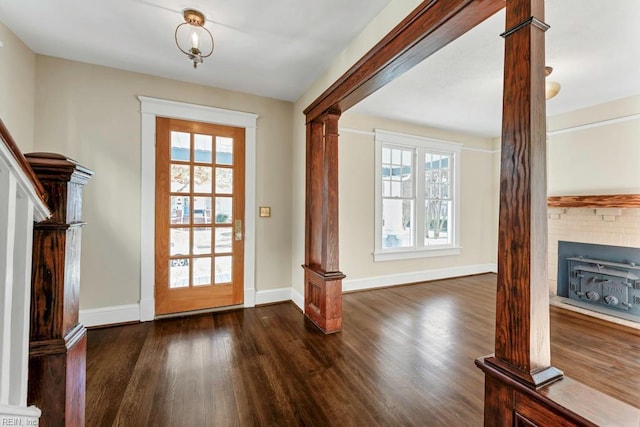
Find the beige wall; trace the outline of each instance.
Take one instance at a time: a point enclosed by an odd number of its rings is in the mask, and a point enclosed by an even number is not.
[[[579,195],[640,193],[640,117],[627,121],[605,123],[601,126],[585,128],[571,128],[640,114],[640,96],[634,96],[568,113],[550,118],[548,128],[550,135],[548,139],[548,195]],[[558,130],[567,130],[563,134]]]
[[[339,174],[340,220],[340,254],[341,270],[351,279],[366,278],[454,267],[490,264],[495,262],[494,193],[494,154],[491,150],[492,140],[374,117],[354,114],[346,112],[341,119],[340,146],[339,150],[340,166]],[[373,132],[374,128],[464,143],[461,154],[460,199],[461,206],[460,231],[460,242],[462,249],[460,255],[397,261],[374,262],[372,254],[374,249],[374,176],[375,172],[374,161],[375,148],[373,136],[354,132],[350,130]]]
[[[322,77],[316,80],[307,92],[295,102],[293,110],[293,147],[292,216],[292,263],[291,278],[294,289],[303,294],[303,273],[300,265],[304,264],[304,231],[305,209],[305,122],[303,111],[306,107],[345,72],[415,8],[420,4],[422,0],[392,0],[367,26],[334,60]]]
[[[291,103],[108,68],[37,55],[36,70],[35,148],[39,151],[50,151],[63,153],[95,171],[95,175],[85,189],[84,213],[87,224],[83,231],[81,303],[82,309],[138,303],[139,299],[140,277],[140,189],[141,183],[140,104],[136,96],[141,95],[260,114],[257,124],[257,205],[272,206],[272,218],[258,218],[256,228],[256,290],[263,290],[290,286],[291,256],[291,194],[287,189],[291,180],[291,129],[292,107]]]
[[[25,152],[33,151],[34,125],[34,90],[35,54],[3,24],[0,21],[0,41],[3,45],[0,50],[0,118],[5,124],[21,150]]]

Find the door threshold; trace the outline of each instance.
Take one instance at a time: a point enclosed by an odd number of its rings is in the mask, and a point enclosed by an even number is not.
[[[222,312],[231,311],[245,308],[243,304],[234,305],[204,309],[188,311],[158,315],[154,316],[154,320],[166,319],[170,318],[190,316],[204,314]]]

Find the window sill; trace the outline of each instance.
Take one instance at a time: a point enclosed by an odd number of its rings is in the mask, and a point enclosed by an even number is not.
[[[422,249],[414,250],[416,249],[396,250],[378,251],[373,253],[374,258],[374,262],[399,260],[424,258],[459,255],[461,251],[461,247],[457,246],[458,247],[448,247],[438,248]]]

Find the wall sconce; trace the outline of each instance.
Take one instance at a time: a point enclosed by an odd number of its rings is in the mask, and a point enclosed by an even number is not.
[[[178,25],[175,31],[175,38],[176,44],[180,51],[187,55],[189,61],[193,63],[194,69],[203,62],[203,58],[207,58],[213,53],[214,47],[214,42],[211,33],[204,27],[205,19],[204,15],[200,12],[192,9],[186,9],[183,12],[185,22]],[[211,46],[208,54],[203,54],[200,48],[203,41]],[[189,48],[185,47],[190,44]],[[207,37],[209,41],[206,42]]]

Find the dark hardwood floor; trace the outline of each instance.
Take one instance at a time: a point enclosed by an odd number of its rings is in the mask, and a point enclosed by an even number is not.
[[[473,364],[475,358],[493,352],[495,275],[489,274],[343,295],[344,320],[342,333],[325,336],[315,329],[290,302],[244,310],[93,330],[88,333],[86,426],[223,426],[246,425],[283,426],[372,426],[377,425],[482,426],[483,398],[483,375]],[[552,362],[572,378],[640,408],[640,336],[637,331],[607,330],[601,325],[552,307]]]

